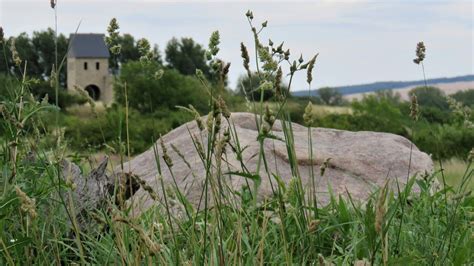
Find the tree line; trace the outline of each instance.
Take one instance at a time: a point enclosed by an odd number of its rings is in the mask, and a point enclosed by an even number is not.
[[[19,56],[23,61],[27,61],[27,66],[26,70],[28,75],[43,80],[48,80],[56,62],[55,50],[56,51],[55,33],[53,29],[49,28],[47,30],[39,31],[35,31],[30,35],[23,33],[7,38],[4,42],[0,43],[0,50],[5,51],[5,60],[0,60],[0,73],[7,74],[15,71],[13,67],[14,64],[10,47],[14,38],[15,40],[14,44]],[[205,59],[205,49],[191,38],[172,38],[167,44],[165,50],[164,63],[157,45],[154,45],[153,49],[155,56],[154,61],[159,65],[167,68],[174,69],[183,75],[194,75],[196,68],[201,69],[206,76],[210,76],[211,70]],[[132,61],[139,61],[140,57],[138,42],[136,38],[129,34],[124,34],[119,36],[118,42],[121,47],[121,51],[119,57],[111,57],[109,64],[111,69],[116,70],[121,66]],[[67,54],[69,43],[69,36],[60,33],[57,37],[57,44],[58,66]],[[59,80],[61,85],[65,87],[67,74],[65,65],[63,66],[60,73]]]

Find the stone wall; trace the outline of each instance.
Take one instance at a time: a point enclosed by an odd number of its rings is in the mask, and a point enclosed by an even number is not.
[[[100,92],[99,100],[106,104],[110,103],[113,99],[112,78],[111,74],[109,74],[108,58],[68,58],[67,65],[68,77],[67,75],[68,92],[75,93],[74,85],[84,89],[91,84],[97,86]],[[85,69],[85,64],[87,64],[87,69]],[[98,70],[96,64],[98,64]]]

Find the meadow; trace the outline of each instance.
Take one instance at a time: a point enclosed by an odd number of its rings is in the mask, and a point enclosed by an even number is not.
[[[317,63],[317,53],[306,60],[295,58],[283,45],[267,44],[258,36],[267,26],[266,22],[259,23],[250,10],[245,15],[254,37],[253,47],[241,43],[241,56],[250,82],[256,75],[258,83],[238,93],[227,89],[226,83],[229,67],[219,57],[219,32],[214,32],[204,53],[209,72],[198,69],[190,76],[158,64],[149,45],[140,46],[140,60],[124,64],[115,86],[116,102],[110,106],[98,106],[85,94],[82,99],[60,98],[75,103],[63,108],[59,102],[61,65],[56,62],[48,82],[29,77],[27,64],[9,40],[1,36],[5,64],[15,70],[5,74],[1,79],[0,128],[0,265],[82,264],[113,265],[255,265],[468,265],[474,262],[473,208],[473,152],[472,104],[462,102],[470,92],[448,98],[427,87],[417,88],[406,103],[388,92],[379,93],[355,102],[327,101],[313,97],[295,98],[290,95],[292,80],[297,72],[304,73],[309,89],[313,81],[313,71]],[[240,141],[232,127],[221,133],[221,123],[228,121],[230,111],[246,111],[255,113],[260,143],[274,138],[270,129],[277,119],[283,121],[284,142],[290,154],[294,149],[291,121],[310,127],[329,127],[348,130],[369,130],[399,134],[411,140],[422,150],[431,154],[436,166],[435,172],[420,176],[406,176],[407,182],[394,191],[386,185],[375,192],[363,203],[349,197],[331,197],[329,204],[321,206],[311,188],[304,188],[296,170],[290,183],[277,182],[277,189],[272,197],[257,201],[258,181],[274,173],[259,176],[266,159],[262,148],[259,154],[259,170],[239,173],[250,184],[239,192],[218,185],[227,171],[221,157],[223,148]],[[121,198],[129,191],[117,178],[115,187],[97,207],[79,212],[73,195],[77,187],[72,180],[62,175],[62,162],[66,159],[79,165],[85,177],[96,165],[97,154],[106,154],[113,158],[116,166],[149,148],[165,133],[188,121],[193,121],[204,128],[206,146],[201,148],[203,168],[207,169],[202,194],[206,196],[203,208],[193,208],[179,190],[160,187],[164,195],[159,204],[139,216],[133,216],[129,204]],[[107,41],[113,57],[119,58],[119,24],[114,18],[108,28]],[[415,63],[422,65],[425,54],[423,42],[417,46]],[[159,89],[173,82],[186,89],[169,92]],[[139,186],[153,197],[156,191],[136,177]],[[172,205],[179,205],[187,214],[183,217],[175,217]],[[141,104],[140,93],[157,100],[149,105]],[[48,88],[49,95],[34,93],[40,83]],[[172,166],[165,153],[154,155],[165,160],[163,168]],[[250,69],[250,59],[258,62],[257,69]],[[298,165],[290,155],[290,165]],[[201,121],[201,115],[207,115],[207,121]],[[233,151],[237,155],[242,151],[237,148]],[[147,87],[155,89],[147,94]]]

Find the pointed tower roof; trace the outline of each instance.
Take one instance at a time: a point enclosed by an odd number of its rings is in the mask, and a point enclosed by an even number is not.
[[[104,40],[105,34],[100,34],[86,33],[88,34],[80,33],[76,34],[71,34],[69,39],[71,43],[71,46],[68,53],[68,57],[73,58],[109,58],[110,56],[109,51]]]

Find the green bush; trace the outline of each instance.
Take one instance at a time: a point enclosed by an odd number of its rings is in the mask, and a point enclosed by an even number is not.
[[[468,106],[472,108],[474,108],[474,88],[473,88],[466,90],[457,92],[450,96],[452,97],[458,101],[462,103],[466,106]]]
[[[174,70],[165,70],[161,78],[157,78],[157,74],[162,68],[156,63],[129,62],[123,66],[118,81],[114,86],[116,100],[120,105],[125,105],[125,88],[126,86],[128,96],[129,106],[143,113],[151,114],[160,108],[166,107],[173,110],[178,106],[187,106],[191,104],[197,109],[201,111],[207,111],[208,96],[201,83],[195,78],[183,75]]]
[[[237,82],[237,90],[238,94],[242,96],[246,96],[249,100],[254,101],[260,101],[261,96],[261,92],[259,89],[260,84],[264,81],[261,77],[259,77],[258,73],[253,73],[251,77],[246,74],[240,76]],[[267,101],[273,98],[274,94],[274,90],[265,90],[263,93],[263,101]],[[272,82],[275,82],[275,77],[273,76],[268,79]]]
[[[56,93],[54,88],[52,88],[50,82],[42,80],[32,80],[26,84],[30,93],[38,100],[44,99],[47,94],[48,96],[48,103],[55,105],[56,101],[55,97]],[[62,110],[74,104],[84,104],[86,101],[86,99],[77,94],[72,94],[67,92],[65,88],[60,87],[58,91],[58,105]],[[21,82],[12,76],[0,74],[0,100],[7,99],[11,97],[10,93],[13,88],[17,88]]]
[[[417,99],[420,106],[427,107],[435,107],[441,110],[446,110],[449,108],[448,104],[446,100],[446,96],[443,91],[442,92],[439,88],[433,87],[426,87],[422,86],[424,87],[417,87],[411,90],[409,93],[410,96],[415,95],[417,96]]]
[[[55,95],[55,89],[51,87],[50,83],[46,81],[40,81],[37,83],[32,84],[30,90],[33,95],[38,99],[43,99],[47,95],[48,103],[53,104],[56,102]],[[87,102],[87,99],[83,97],[78,94],[73,93],[69,93],[65,88],[60,87],[58,91],[58,105],[62,110],[70,106],[77,104],[81,105]]]
[[[354,118],[353,122],[356,130],[369,130],[383,132],[387,132],[396,134],[405,135],[405,130],[402,125],[404,120],[406,120],[407,114],[402,113],[399,107],[393,104],[389,98],[381,97],[383,98],[377,97],[373,95],[369,95],[360,101],[356,101],[351,104],[354,112]]]
[[[449,159],[455,157],[465,159],[467,155],[474,145],[474,130],[466,127],[446,124],[442,125],[437,124],[433,125],[426,124],[422,124],[417,126],[413,135],[413,140],[419,149],[432,155],[433,159]]]
[[[104,112],[91,117],[87,119],[81,118],[71,115],[64,115],[61,123],[66,128],[65,137],[74,150],[98,150],[103,149],[107,146],[113,148],[113,152],[121,152],[126,142],[126,131],[125,108],[115,105]],[[137,110],[129,109],[128,127],[130,143],[130,151],[133,156],[146,150],[162,135],[184,123],[191,119],[190,115],[181,111],[172,111],[162,108],[153,114],[147,115],[140,114]]]
[[[334,105],[332,106],[338,105],[342,105],[343,101],[342,94],[334,88],[329,87],[326,87],[318,89],[318,97],[324,104],[329,105]]]

